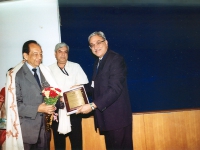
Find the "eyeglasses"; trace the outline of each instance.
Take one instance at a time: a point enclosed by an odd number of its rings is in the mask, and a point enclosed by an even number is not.
[[[96,46],[94,45],[98,46],[102,46],[101,45],[105,40],[105,39],[101,41],[99,41],[95,44],[93,44],[89,45],[90,49],[92,49]]]

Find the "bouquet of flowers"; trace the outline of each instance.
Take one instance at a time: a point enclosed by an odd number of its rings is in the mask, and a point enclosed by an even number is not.
[[[44,96],[44,100],[47,105],[55,105],[57,101],[59,96],[60,96],[61,90],[57,88],[49,87],[45,88],[44,88],[42,92],[43,96]]]
[[[42,94],[44,96],[44,100],[45,104],[50,105],[55,105],[58,99],[61,95],[60,96],[61,90],[58,88],[51,87],[47,87],[43,89]],[[50,115],[52,114],[46,114],[45,119],[45,126],[47,131],[51,130],[50,129],[50,127],[52,123],[52,118],[57,121],[57,115],[59,114],[55,113],[54,114]]]

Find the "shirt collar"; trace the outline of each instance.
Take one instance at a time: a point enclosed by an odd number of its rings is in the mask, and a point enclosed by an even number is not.
[[[33,71],[31,70],[35,67],[33,67],[27,62],[25,62],[27,66],[32,73],[33,75]],[[39,67],[36,67],[37,71],[38,74],[39,72]]]

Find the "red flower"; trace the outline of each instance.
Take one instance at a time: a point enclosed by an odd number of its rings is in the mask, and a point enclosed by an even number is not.
[[[53,104],[54,106],[57,101],[59,96],[60,96],[61,90],[59,88],[47,87],[45,88],[44,89],[42,92],[43,97],[44,95],[44,100],[46,104],[51,105]]]
[[[61,92],[61,90],[57,88],[55,88],[56,91]]]
[[[55,91],[51,90],[49,94],[49,97],[54,98],[58,95],[57,94]]]

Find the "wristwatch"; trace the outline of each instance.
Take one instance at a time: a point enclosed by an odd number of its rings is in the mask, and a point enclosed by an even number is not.
[[[92,103],[90,103],[91,109],[94,110],[95,109]]]

